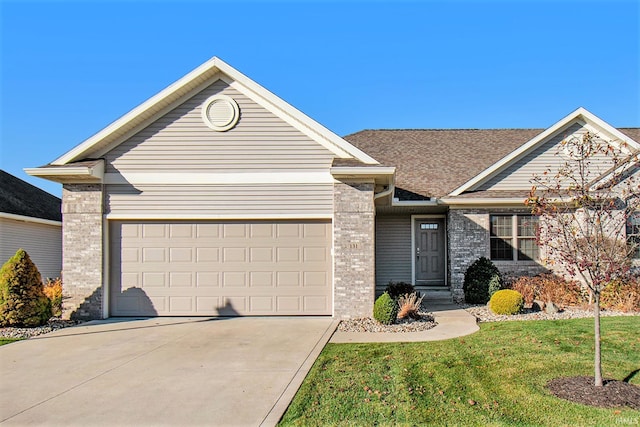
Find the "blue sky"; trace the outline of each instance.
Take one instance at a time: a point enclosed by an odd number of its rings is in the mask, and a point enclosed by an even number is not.
[[[21,169],[47,164],[213,56],[217,56],[341,136],[368,128],[546,128],[581,105],[616,127],[640,127],[640,1],[374,1],[275,2],[265,1],[66,1],[0,0],[1,54],[0,168],[59,196],[62,185],[27,176]]]

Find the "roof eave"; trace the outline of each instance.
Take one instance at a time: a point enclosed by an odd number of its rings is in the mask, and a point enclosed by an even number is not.
[[[360,179],[373,178],[377,184],[386,185],[393,185],[396,168],[395,167],[381,166],[367,166],[361,167],[347,166],[343,167],[339,166],[330,167],[330,174],[336,179]]]
[[[24,168],[25,173],[31,176],[37,177],[64,184],[67,183],[102,183],[104,179],[104,161],[100,160],[93,165],[87,165],[77,166],[67,165],[60,167],[53,167],[49,166],[34,168]]]
[[[0,212],[0,218],[2,218],[19,221],[26,222],[55,226],[60,227],[62,226],[62,222],[58,221],[41,218],[22,215],[13,214],[4,212]]]
[[[464,207],[469,206],[473,207],[484,206],[489,206],[493,207],[498,206],[506,206],[511,207],[520,206],[525,207],[524,198],[467,198],[445,197],[438,200],[439,204],[446,205],[450,207]]]

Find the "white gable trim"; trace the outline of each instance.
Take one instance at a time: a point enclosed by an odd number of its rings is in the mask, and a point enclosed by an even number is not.
[[[629,144],[630,148],[636,150],[640,149],[640,144],[591,113],[582,107],[580,107],[541,133],[519,148],[503,158],[484,171],[450,193],[449,196],[457,196],[466,191],[472,190],[481,184],[485,182],[530,152],[556,134],[576,123],[593,126],[613,136],[616,141],[625,141]]]
[[[80,159],[91,152],[103,154],[161,116],[213,82],[215,78],[222,79],[303,133],[341,158],[354,158],[366,164],[378,164],[377,161],[290,105],[218,58],[214,57],[206,62],[109,125],[51,163],[55,165],[64,165]]]

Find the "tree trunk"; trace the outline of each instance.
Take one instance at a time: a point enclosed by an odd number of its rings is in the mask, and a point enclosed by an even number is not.
[[[600,296],[599,292],[594,292],[594,310],[595,354],[594,366],[595,374],[595,380],[594,385],[597,387],[602,387],[603,385],[602,373],[601,354],[601,342],[600,319]]]

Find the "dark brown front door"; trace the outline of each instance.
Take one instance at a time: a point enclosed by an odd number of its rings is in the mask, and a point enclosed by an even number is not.
[[[415,219],[415,255],[416,259],[415,266],[415,278],[417,286],[423,285],[432,285],[436,286],[445,284],[445,246],[444,219]]]

